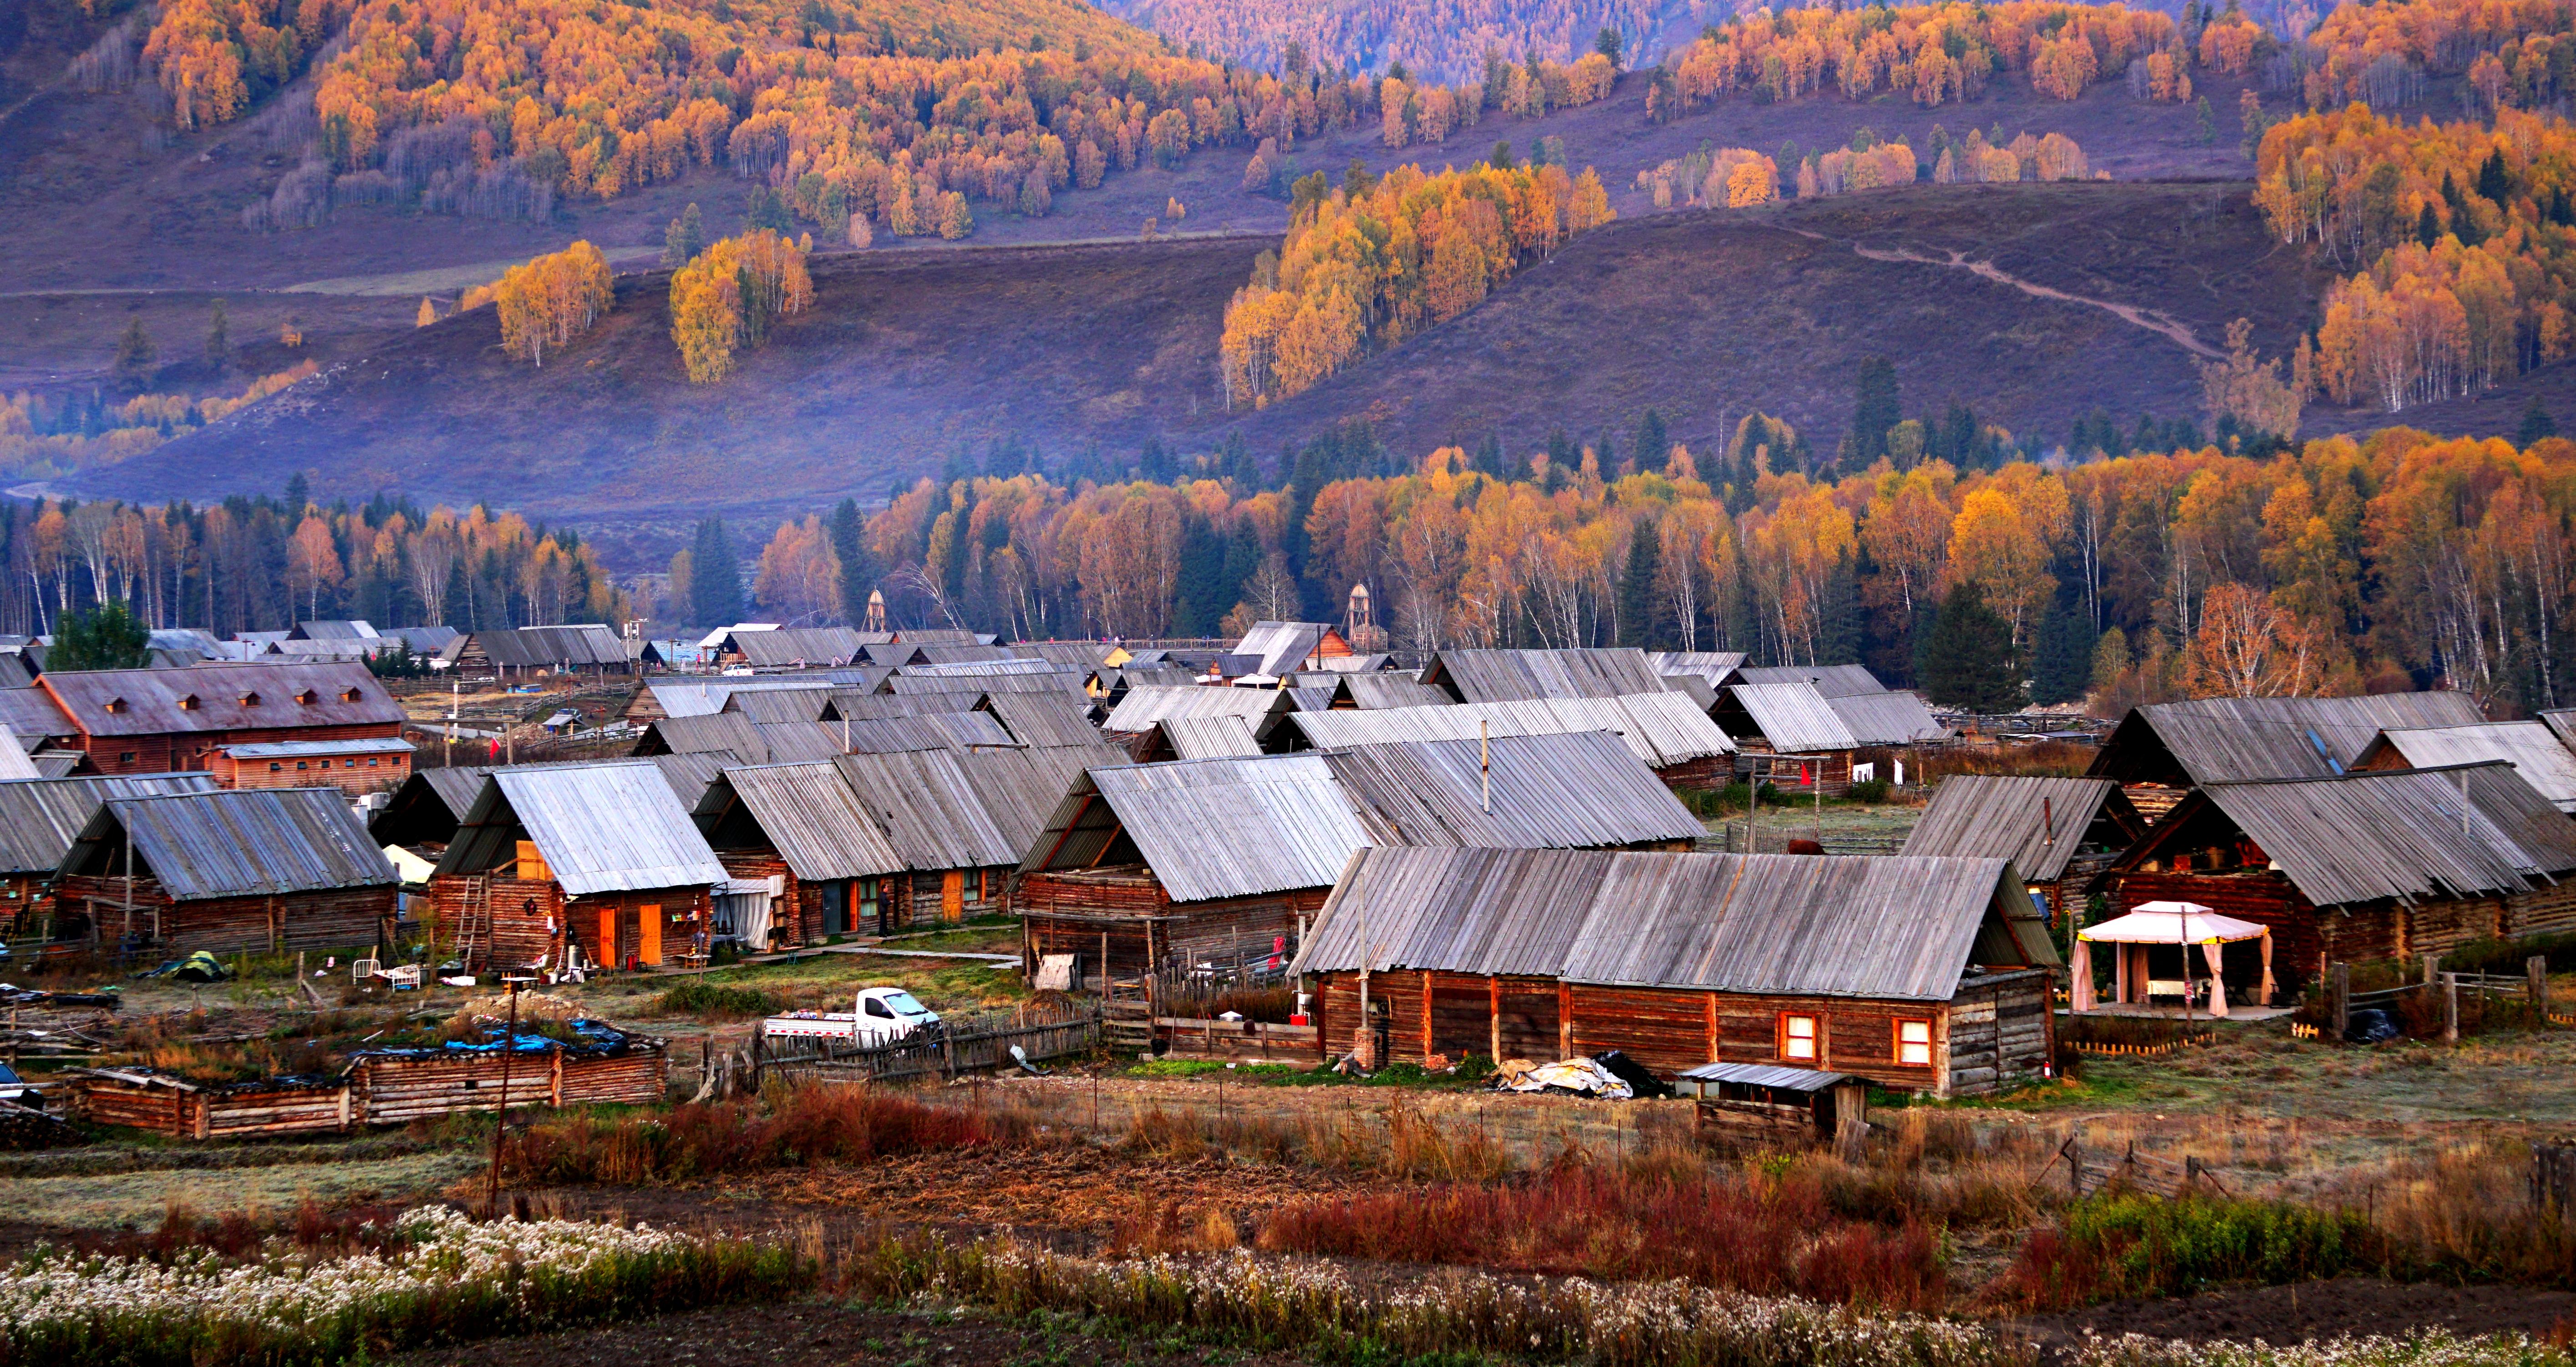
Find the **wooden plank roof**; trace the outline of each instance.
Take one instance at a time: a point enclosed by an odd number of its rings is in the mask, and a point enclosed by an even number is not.
[[[2358,772],[2323,779],[2235,780],[2204,784],[2180,803],[2156,829],[2180,831],[2211,806],[2256,843],[2310,903],[2323,906],[2396,899],[2439,899],[2524,890],[2576,870],[2576,825],[2500,761],[2439,769]],[[2149,854],[2157,842],[2152,835],[2124,857],[2123,866]]]
[[[398,875],[337,787],[201,791],[106,797],[65,855],[62,866],[66,873],[108,873],[121,864],[121,848],[129,841],[135,856],[173,899],[181,901],[290,894],[396,884]]]
[[[1178,686],[1142,686],[1129,689],[1114,708],[1102,729],[1123,734],[1143,734],[1158,722],[1174,717],[1239,716],[1252,721],[1257,737],[1266,735],[1274,719],[1291,711],[1292,701],[1283,690],[1246,687],[1186,685]]]
[[[2472,696],[2457,691],[2435,691],[2334,698],[2215,698],[2146,705],[2132,709],[2105,742],[2087,773],[2128,783],[2158,783],[2178,787],[2221,780],[2329,777],[2350,766],[2383,729],[2471,726],[2485,720]]]
[[[1603,730],[1617,735],[1642,762],[1657,769],[1734,751],[1734,742],[1684,695],[1667,690],[1605,698],[1547,699],[1372,710],[1343,709],[1290,715],[1288,723],[1307,744],[1319,748],[1413,740],[1454,740],[1490,736],[1559,734]]]
[[[2118,785],[2109,779],[1959,774],[1943,779],[1900,851],[1908,855],[2006,858],[2032,882],[2051,883],[2064,876],[2067,865],[2083,847],[2088,830],[2107,805],[2117,820],[2132,835],[2143,833],[2145,826]]]
[[[479,873],[506,861],[521,834],[537,846],[555,880],[570,895],[690,887],[711,887],[728,877],[662,770],[648,759],[511,767],[493,770],[437,867],[440,875]]]
[[[211,792],[219,787],[211,775],[202,773],[154,775],[102,776],[0,782],[0,873],[29,874],[57,870],[71,846],[107,798],[179,792]]]
[[[1660,691],[1660,677],[1642,650],[1627,648],[1553,650],[1457,650],[1437,652],[1421,675],[1421,683],[1442,689],[1463,702],[1492,702],[1544,698],[1606,697]]]
[[[97,736],[292,729],[319,726],[399,726],[406,714],[362,663],[226,664],[185,668],[49,672],[37,681],[82,732]],[[54,734],[27,730],[2,718],[19,734]]]
[[[2352,768],[2431,768],[2498,759],[2512,765],[2518,776],[2563,812],[2576,812],[2576,752],[2571,752],[2542,720],[2530,720],[2435,728],[2402,728],[2383,731],[2353,762]]]
[[[1737,741],[1758,734],[1778,754],[1805,754],[1856,749],[1861,743],[1830,702],[1810,682],[1796,681],[1729,685],[1720,704],[1720,719]]]
[[[1475,974],[1538,976],[1609,985],[1935,1001],[1953,997],[1971,967],[2053,966],[2057,957],[2018,877],[2004,859],[1853,857],[1636,852],[1374,849],[1355,855],[1333,890],[1292,972],[1414,968]]]

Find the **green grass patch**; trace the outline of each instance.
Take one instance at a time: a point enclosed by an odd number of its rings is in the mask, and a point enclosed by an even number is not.
[[[691,1015],[706,1019],[756,1017],[776,1014],[784,1005],[775,994],[758,988],[713,983],[699,977],[667,988],[657,998],[658,1007],[665,1012]]]
[[[2184,1295],[2221,1283],[2284,1284],[2353,1275],[2403,1275],[2411,1260],[2359,1211],[2328,1210],[2289,1202],[2192,1196],[2176,1199],[2116,1191],[2091,1197],[2067,1206],[2055,1224],[2032,1232],[1999,1285],[2001,1298],[2029,1310],[2060,1310],[2112,1299]]]

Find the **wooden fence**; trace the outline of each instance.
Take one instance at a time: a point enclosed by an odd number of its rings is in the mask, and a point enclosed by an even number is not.
[[[857,1046],[803,1037],[771,1039],[761,1032],[752,1037],[755,1086],[773,1076],[788,1080],[845,1083],[943,1077],[1017,1067],[1022,1059],[1030,1062],[1096,1051],[1102,1040],[1102,1015],[1094,1008],[1047,1021],[971,1029],[937,1030],[880,1046]]]
[[[1157,1016],[1153,1022],[1155,1039],[1169,1055],[1311,1063],[1321,1058],[1317,1027],[1237,1020]]]
[[[2220,1195],[2229,1195],[2217,1179],[2215,1168],[2187,1155],[2178,1160],[2140,1151],[2133,1142],[2119,1153],[2088,1150],[2071,1137],[2061,1147],[2057,1156],[2069,1166],[2070,1190],[2080,1198],[2117,1185],[2172,1199],[2206,1188]]]
[[[281,1078],[224,1086],[204,1086],[152,1068],[103,1068],[74,1072],[67,1089],[72,1113],[95,1123],[149,1129],[175,1137],[196,1139],[342,1130],[373,1124],[395,1124],[466,1111],[494,1109],[505,1102],[512,1107],[603,1103],[646,1104],[663,1100],[667,1090],[667,1048],[655,1040],[608,1052],[519,1050],[505,1060],[499,1052],[441,1051],[360,1056],[339,1078]]]

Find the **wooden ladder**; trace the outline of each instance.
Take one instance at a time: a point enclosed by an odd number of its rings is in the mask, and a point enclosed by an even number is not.
[[[456,956],[463,973],[472,974],[476,971],[474,959],[476,940],[476,912],[479,905],[484,921],[484,940],[488,947],[490,911],[489,878],[475,877],[468,881],[465,897],[460,908]]]

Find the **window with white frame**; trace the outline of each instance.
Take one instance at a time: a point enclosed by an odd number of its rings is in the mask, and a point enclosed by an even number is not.
[[[1896,1063],[1905,1066],[1930,1066],[1932,1062],[1932,1023],[1927,1020],[1899,1020],[1894,1023],[1895,1037],[1894,1050]]]
[[[1816,1016],[1791,1014],[1780,1017],[1780,1057],[1786,1061],[1812,1063],[1819,1057],[1820,1023]]]

